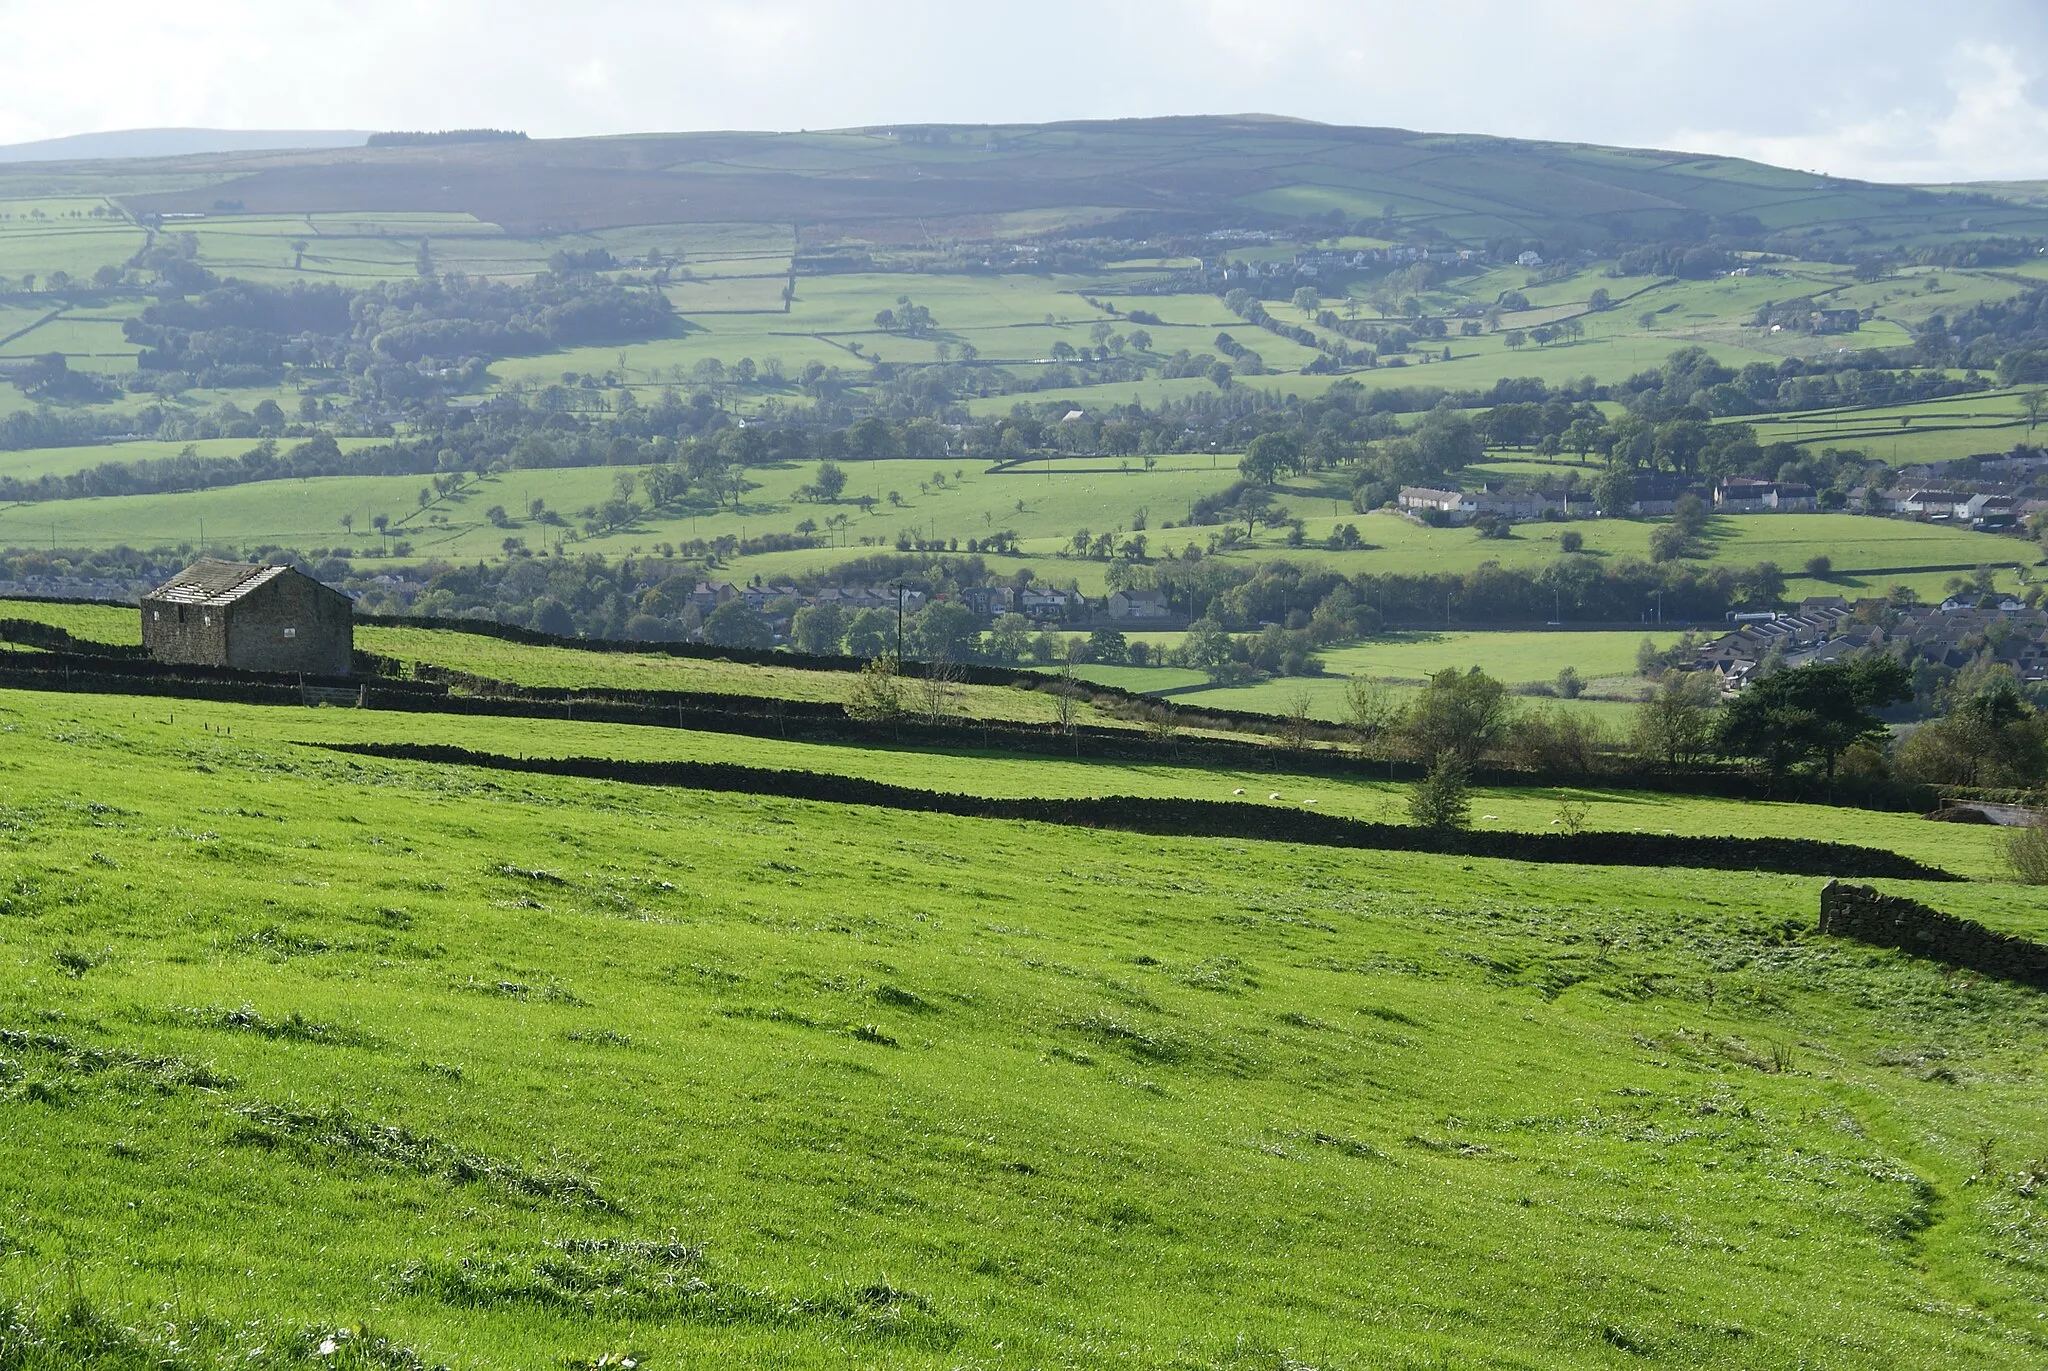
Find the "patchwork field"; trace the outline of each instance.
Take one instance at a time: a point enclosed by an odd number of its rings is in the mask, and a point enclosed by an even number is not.
[[[1139,459],[1063,459],[992,472],[970,463],[893,460],[844,464],[849,483],[838,505],[798,501],[795,494],[816,475],[813,465],[752,468],[739,509],[652,514],[617,530],[584,537],[577,526],[638,469],[601,467],[511,471],[474,480],[460,493],[419,503],[426,477],[356,477],[261,483],[188,493],[52,501],[0,507],[0,546],[163,547],[197,543],[202,519],[209,544],[225,547],[353,548],[363,555],[408,542],[411,560],[500,558],[508,536],[539,552],[555,545],[612,556],[640,554],[662,543],[792,532],[806,519],[820,528],[844,515],[827,548],[738,556],[724,571],[730,580],[789,578],[894,544],[899,535],[965,542],[1007,530],[1020,535],[1019,554],[990,558],[991,565],[1103,594],[1108,563],[1063,557],[1075,531],[1131,531],[1142,516],[1153,555],[1204,547],[1220,526],[1181,528],[1195,500],[1236,480],[1234,456],[1220,454],[1157,457],[1149,471]],[[1714,517],[1703,541],[1709,560],[1738,567],[1772,560],[1788,575],[1790,596],[1879,594],[1898,583],[1937,599],[1956,571],[1992,565],[2007,588],[2040,556],[2034,545],[2009,537],[1846,514]],[[1581,535],[1586,554],[1602,560],[1647,558],[1654,521],[1614,520],[1519,526],[1507,539],[1487,539],[1468,529],[1429,529],[1388,513],[1356,514],[1347,487],[1335,480],[1308,478],[1280,485],[1276,502],[1303,521],[1305,546],[1288,547],[1282,528],[1263,527],[1243,546],[1215,554],[1248,567],[1277,557],[1357,573],[1467,572],[1487,563],[1536,568],[1557,558],[1566,528]],[[172,456],[183,444],[128,445],[0,455],[0,472],[25,477],[136,457]],[[1356,525],[1368,546],[1338,553],[1318,546],[1345,524]],[[525,514],[536,498],[565,519],[562,525],[536,522]],[[198,446],[203,455],[233,455],[247,446],[221,440]],[[1817,555],[1832,560],[1827,578],[1809,578],[1802,570]],[[485,515],[492,506],[504,506],[510,523],[494,524]],[[390,522],[388,541],[370,531],[379,514]],[[854,502],[864,495],[876,502],[866,514]]]

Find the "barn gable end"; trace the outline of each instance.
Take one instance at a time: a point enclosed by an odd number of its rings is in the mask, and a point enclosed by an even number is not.
[[[143,640],[152,657],[162,661],[260,671],[339,677],[350,673],[352,654],[352,601],[345,595],[291,568],[222,561],[202,558],[143,598],[141,607]]]

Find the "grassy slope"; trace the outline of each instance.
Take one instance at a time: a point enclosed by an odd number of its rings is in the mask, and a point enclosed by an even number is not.
[[[9,1046],[0,1097],[0,1289],[35,1302],[67,1284],[122,1323],[161,1327],[152,1307],[175,1296],[194,1342],[239,1365],[290,1364],[320,1331],[361,1318],[430,1356],[469,1366],[528,1366],[631,1350],[669,1364],[772,1360],[785,1365],[1635,1365],[2021,1365],[2040,1358],[2038,1217],[2015,1172],[2044,1123],[2031,1046],[2043,1026],[2034,997],[1805,935],[1814,883],[1767,877],[1515,867],[1089,833],[346,761],[282,741],[321,716],[224,708],[167,725],[128,703],[8,695],[0,1018],[9,1026],[211,1067],[231,1081],[197,1089],[177,1063],[101,1070],[34,1044]],[[656,1256],[574,1257],[550,1241],[675,1237],[704,1245],[697,1296],[660,1295]],[[398,1164],[333,1112],[461,1147],[480,1179]],[[593,1182],[617,1210],[577,1204],[570,1180]]]

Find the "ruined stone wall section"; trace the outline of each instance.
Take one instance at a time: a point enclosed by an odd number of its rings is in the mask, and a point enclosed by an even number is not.
[[[1831,881],[1821,891],[1819,932],[1907,952],[2002,979],[2048,990],[2048,947],[1958,918],[1906,898],[1884,894],[1870,887]]]

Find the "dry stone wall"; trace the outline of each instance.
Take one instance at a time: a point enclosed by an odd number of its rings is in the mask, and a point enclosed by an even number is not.
[[[1870,887],[1831,881],[1821,891],[1819,932],[1896,949],[1990,976],[2048,990],[2048,947],[1947,914],[1904,897],[1888,895]]]

